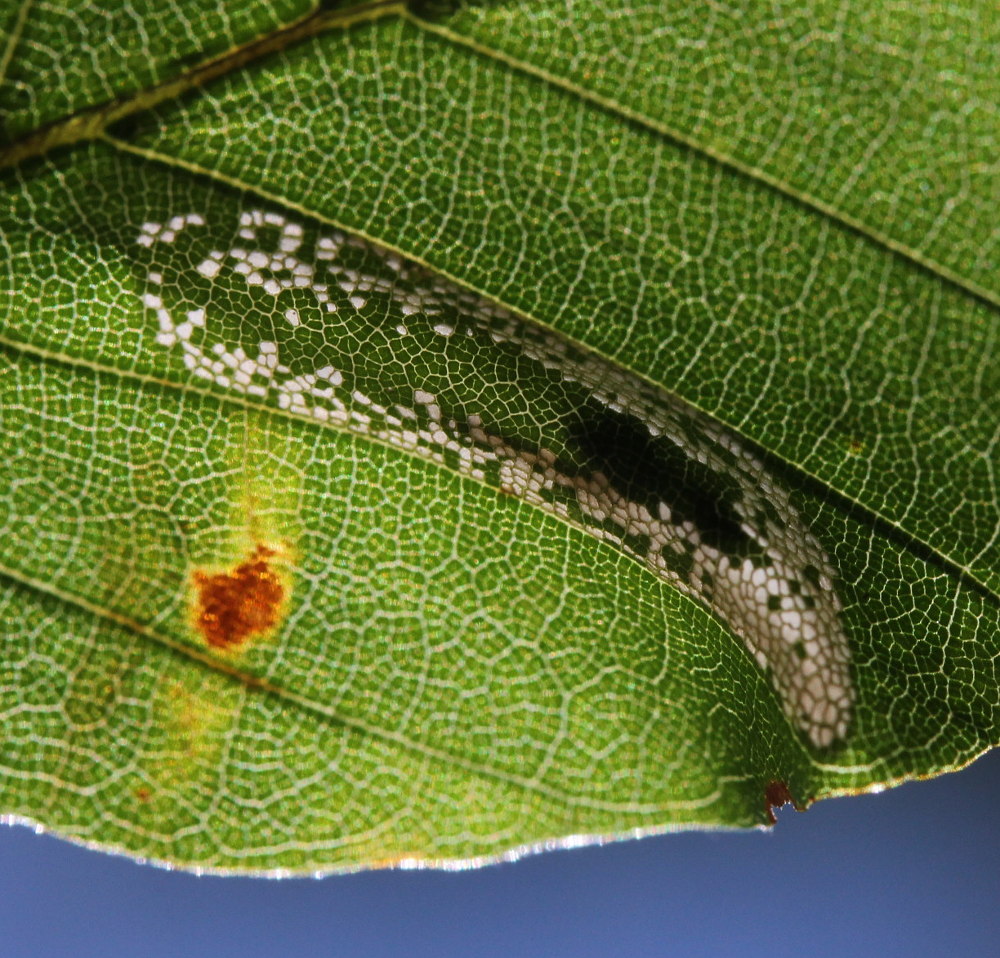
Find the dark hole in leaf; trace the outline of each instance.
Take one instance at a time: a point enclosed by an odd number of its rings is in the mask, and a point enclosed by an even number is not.
[[[671,520],[676,526],[688,520],[696,527],[703,542],[727,554],[743,556],[763,552],[743,530],[734,504],[740,495],[738,482],[689,456],[668,437],[654,437],[638,418],[591,403],[578,421],[570,427],[569,444],[583,452],[589,472],[603,472],[618,491],[632,500],[643,503],[655,517],[660,502],[666,503],[671,510]]]

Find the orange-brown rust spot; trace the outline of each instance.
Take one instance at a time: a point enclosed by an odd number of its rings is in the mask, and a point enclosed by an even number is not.
[[[798,805],[793,798],[787,784],[779,780],[773,780],[765,787],[765,810],[772,825],[776,823],[777,819],[774,813],[774,809],[779,808],[787,804],[791,804],[798,809]]]
[[[141,803],[148,803],[152,797],[152,791],[148,788],[143,786],[135,789],[134,795]]]
[[[199,594],[196,612],[196,625],[209,645],[221,649],[231,649],[241,645],[251,638],[262,635],[278,623],[286,589],[270,561],[276,555],[276,551],[259,543],[250,558],[231,571],[214,574],[196,571],[193,577]]]

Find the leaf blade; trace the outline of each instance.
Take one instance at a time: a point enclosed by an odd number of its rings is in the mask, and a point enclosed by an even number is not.
[[[478,168],[491,131],[451,125],[460,147],[479,144],[474,163],[442,139],[408,172],[387,148],[368,155],[367,128],[348,113],[339,159],[350,189],[331,206],[329,190],[305,190],[272,150],[249,194],[219,185],[247,174],[226,151],[202,171],[211,116],[225,102],[230,143],[253,111],[240,111],[236,81],[224,81],[197,104],[169,108],[108,140],[7,172],[16,201],[5,228],[4,413],[4,529],[17,559],[4,570],[16,601],[4,609],[5,629],[20,637],[4,707],[21,736],[3,775],[4,809],[79,837],[194,867],[243,870],[340,870],[409,858],[439,863],[501,856],[562,834],[616,835],[686,824],[763,822],[770,785],[781,780],[802,800],[962,765],[996,740],[997,596],[958,573],[992,569],[991,541],[976,522],[995,513],[989,462],[992,330],[979,306],[862,251],[827,226],[823,241],[842,251],[851,277],[875,271],[867,322],[839,338],[835,322],[796,336],[865,356],[869,375],[826,401],[856,400],[871,380],[887,389],[912,374],[910,401],[886,413],[897,428],[871,434],[909,453],[949,439],[921,481],[946,480],[951,526],[934,530],[952,564],[924,545],[913,519],[929,492],[904,476],[896,507],[903,535],[851,501],[851,476],[829,455],[818,484],[786,465],[809,466],[822,417],[794,419],[829,382],[817,356],[800,378],[780,371],[785,342],[755,346],[764,378],[695,368],[703,343],[732,329],[713,316],[685,331],[687,355],[667,358],[640,314],[656,298],[613,311],[637,289],[624,263],[650,264],[651,228],[623,260],[588,258],[559,217],[560,203],[576,216],[581,192],[550,190],[552,143],[573,146],[577,184],[607,163],[626,186],[640,155],[616,145],[588,167],[578,131],[597,122],[583,106],[568,138],[558,129],[566,114],[544,98],[546,150],[520,157],[501,186],[539,200],[513,209],[500,245],[489,246],[497,218],[476,226],[474,200],[448,178]],[[216,280],[234,244],[220,233],[219,257],[163,236],[267,210],[319,236],[331,220],[392,238],[447,274],[468,269],[474,284],[501,299],[519,295],[540,319],[655,379],[679,368],[683,393],[762,442],[836,569],[858,676],[858,707],[847,743],[833,754],[817,754],[792,732],[770,684],[720,622],[610,544],[432,461],[233,393],[231,385],[197,382],[177,351],[183,309],[207,307],[237,342],[284,329],[289,349],[297,336],[283,301],[268,308]],[[191,626],[192,571],[231,567],[260,539],[284,549],[294,582],[285,625],[231,659],[206,651]],[[378,104],[388,89],[410,93],[426,132],[434,84],[391,84],[395,65],[374,55],[418,49],[412,25],[380,26],[318,39],[249,70],[258,107],[263,82],[308,105],[298,59],[346,39],[354,65],[379,62],[379,95],[350,93],[349,77],[315,90]],[[434,332],[409,357],[368,338],[351,372],[373,371],[369,394],[407,381],[397,356],[430,373]],[[724,193],[724,172],[655,144],[653,155],[685,199]],[[747,276],[800,277],[797,291],[836,287],[836,257],[794,256]],[[653,221],[634,189],[619,218],[568,219],[602,256],[629,223]],[[788,203],[739,180],[747,210],[772,211],[764,250],[777,246]],[[163,241],[185,262],[185,284],[168,279],[169,303],[143,250]],[[977,346],[957,371],[958,408],[937,387],[950,364],[934,354],[949,339]],[[487,90],[485,103],[517,103],[517,76],[451,68]],[[876,474],[892,455],[863,454],[867,501],[897,479]],[[514,377],[501,407],[511,426],[516,394],[538,396],[538,377]],[[281,120],[322,156],[324,128],[300,126],[292,109]],[[413,138],[404,103],[386,124],[401,147]],[[677,229],[685,242],[720,218],[710,209]],[[708,343],[708,355],[737,358],[755,327],[750,316],[731,352]],[[446,55],[436,46],[409,75],[430,78]],[[974,484],[955,483],[955,461],[984,463]],[[685,319],[707,304],[704,277],[688,291]],[[423,204],[392,206],[430,176]],[[787,308],[770,330],[784,336],[802,311]],[[587,326],[594,302],[604,306],[607,329]],[[80,620],[67,642],[52,614]],[[926,384],[937,420],[920,422]],[[442,378],[471,383],[475,362]],[[331,321],[316,355],[334,352]],[[305,791],[298,816],[279,805]],[[132,758],[106,762],[124,740]],[[284,189],[280,211],[260,198]],[[174,770],[165,787],[156,769],[166,761]],[[465,103],[450,116],[483,117]],[[919,309],[898,307],[916,288]],[[890,342],[901,354],[872,361]],[[889,332],[876,326],[895,309]],[[417,542],[414,525],[434,530]]]

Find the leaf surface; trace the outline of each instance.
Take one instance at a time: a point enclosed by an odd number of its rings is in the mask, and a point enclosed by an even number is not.
[[[905,213],[865,201],[905,169],[903,121],[852,184],[876,110],[853,112],[826,57],[810,76],[832,96],[830,135],[792,151],[807,100],[751,97],[738,125],[675,106],[697,72],[670,20],[659,25],[673,44],[638,43],[655,12],[622,6],[619,17],[552,4],[415,9],[373,4],[350,8],[268,10],[271,20],[200,22],[172,38],[123,37],[147,71],[110,63],[90,24],[94,55],[68,57],[65,81],[38,80],[28,107],[8,121],[0,380],[4,621],[2,809],[80,840],[194,868],[323,872],[383,863],[480,861],[563,838],[761,823],[783,786],[799,802],[961,766],[998,740],[997,310],[987,289],[992,238],[982,214],[997,127],[963,106],[977,134],[928,153],[937,191]],[[10,17],[5,102],[27,82],[56,14],[24,7]],[[980,105],[979,34],[952,30],[948,102]],[[852,25],[874,47],[904,40],[921,84],[930,47],[897,23]],[[818,8],[802,15],[832,51],[841,43]],[[765,157],[755,151],[780,112],[786,134]],[[772,82],[787,92],[795,59],[782,52]],[[952,230],[979,250],[971,260],[940,240]]]

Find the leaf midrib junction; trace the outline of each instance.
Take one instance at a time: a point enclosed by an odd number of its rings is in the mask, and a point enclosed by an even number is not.
[[[329,10],[319,6],[292,22],[130,96],[89,107],[37,129],[0,150],[0,170],[46,153],[56,147],[100,138],[110,126],[127,117],[152,108],[324,32],[395,16],[426,32],[570,94],[603,111],[678,144],[826,218],[917,266],[978,300],[1000,308],[1000,292],[984,286],[819,197],[702,140],[619,101],[582,86],[565,77],[412,13],[406,0],[363,0],[355,5]],[[3,55],[3,66],[13,58],[17,34],[15,30]],[[25,19],[29,3],[24,3],[21,19]]]

